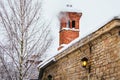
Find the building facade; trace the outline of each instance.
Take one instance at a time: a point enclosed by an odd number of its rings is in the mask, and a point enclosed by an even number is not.
[[[39,76],[39,80],[120,80],[120,19],[118,18],[114,18],[116,19],[113,19],[107,23],[99,29],[73,44],[66,49],[62,51],[58,54],[52,58],[47,62],[44,63],[39,66],[40,70]],[[80,61],[84,58],[87,58],[87,63],[86,67],[83,67],[82,65],[82,61]]]

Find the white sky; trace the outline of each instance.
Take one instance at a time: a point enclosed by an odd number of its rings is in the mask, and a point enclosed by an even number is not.
[[[53,56],[56,52],[57,54],[57,49],[59,45],[58,46],[59,40],[59,22],[57,17],[59,12],[62,11],[69,11],[82,12],[83,15],[82,16],[80,22],[81,22],[80,25],[80,37],[82,38],[87,35],[91,33],[101,27],[107,22],[112,19],[112,18],[116,16],[120,16],[120,0],[42,0],[44,1],[43,4],[43,8],[44,14],[43,14],[46,20],[46,21],[51,22],[51,27],[52,33],[51,33],[54,40],[51,47],[48,51],[48,56]],[[71,4],[72,6],[72,8],[70,8],[66,7],[67,4]],[[2,34],[1,31],[0,33]],[[1,36],[2,38],[2,35]]]
[[[50,55],[54,55],[56,53],[59,41],[58,37],[59,35],[58,36],[59,30],[58,30],[59,28],[59,21],[57,19],[58,13],[61,11],[75,11],[82,12],[83,16],[82,14],[81,20],[80,23],[81,21],[80,28],[80,36],[81,38],[89,34],[98,29],[98,28],[103,26],[103,25],[114,17],[116,16],[120,16],[120,0],[45,0],[44,3],[44,8],[43,6],[44,14],[45,18],[46,16],[46,20],[48,20],[52,21],[51,26],[52,31],[52,35],[54,38],[54,43],[53,41],[52,46],[48,52],[49,52],[49,53],[48,57]],[[71,4],[72,6],[72,8],[70,8],[66,7],[66,4]]]

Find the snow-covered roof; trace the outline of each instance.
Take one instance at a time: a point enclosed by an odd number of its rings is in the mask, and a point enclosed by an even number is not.
[[[67,45],[64,46],[63,48],[58,51],[56,54],[49,58],[48,59],[45,59],[45,61],[42,62],[42,63],[40,63],[38,67],[40,67],[40,68],[44,66],[50,62],[50,61],[54,60],[55,61],[55,57],[59,57],[59,58],[65,56],[67,53],[64,53],[65,50],[69,51],[69,52],[72,51],[71,49],[67,49],[73,46],[73,47],[76,47],[76,49],[81,46],[90,41],[96,37],[100,36],[101,34],[105,33],[108,30],[112,29],[113,27],[115,27],[115,26],[110,26],[109,29],[104,28],[105,26],[106,25],[111,22],[110,22],[118,19],[120,20],[120,18],[118,17],[111,20],[110,20],[106,22],[107,24],[104,25],[102,25],[103,27],[101,27],[98,29],[92,32],[88,35],[81,38],[80,37],[74,40]],[[101,31],[101,33],[98,33],[98,31]],[[77,46],[76,46],[76,43],[78,43]],[[120,24],[119,24],[120,27]],[[78,45],[79,44],[79,46]],[[75,49],[75,48],[74,49]],[[62,53],[62,54],[61,53]],[[61,56],[62,55],[62,56]],[[60,56],[60,57],[59,56]]]
[[[118,20],[120,21],[120,18],[115,18],[111,20],[110,19],[107,23],[106,21],[106,25],[105,23],[103,26],[92,32],[88,35],[82,38],[78,38],[73,41],[65,47],[60,50],[57,55],[53,56],[56,57],[58,59],[62,58],[63,57],[68,54],[74,50],[75,50],[80,47],[81,47],[87,43],[93,40],[106,32],[107,32],[114,28],[118,26],[120,26],[120,22],[115,21]],[[110,26],[109,23],[112,23]],[[109,26],[110,27],[107,26],[108,24]]]
[[[46,59],[37,66],[40,68],[41,68],[45,66],[47,64],[52,61],[55,61],[55,58],[53,57],[49,58]]]

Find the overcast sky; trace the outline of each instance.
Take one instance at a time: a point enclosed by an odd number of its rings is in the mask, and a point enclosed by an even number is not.
[[[59,28],[59,22],[57,18],[59,12],[62,11],[69,11],[82,12],[83,15],[82,16],[80,22],[81,22],[80,27],[80,37],[82,38],[87,35],[91,33],[101,27],[107,22],[112,19],[112,18],[116,16],[120,16],[120,0],[45,0],[43,4],[44,16],[46,17],[46,21],[47,20],[53,21],[51,23],[52,35],[54,38],[54,43],[52,44],[53,46],[50,50],[49,54],[50,53],[52,52],[52,54],[56,53],[58,45],[58,41],[59,41],[58,37],[59,35],[58,36],[59,30],[58,30]],[[70,7],[66,7],[67,3],[68,4],[72,5],[71,9]]]

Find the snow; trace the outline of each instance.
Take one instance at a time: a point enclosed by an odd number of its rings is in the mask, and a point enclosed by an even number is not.
[[[37,66],[40,68],[42,68],[43,67],[51,61],[53,61],[51,60],[55,61],[55,58],[53,57],[49,58],[46,59]]]
[[[62,30],[70,30],[75,31],[79,31],[79,29],[71,28],[73,29],[69,28],[62,28]]]
[[[52,31],[51,33],[53,37],[54,40],[51,47],[47,52],[46,55],[47,55],[46,60],[49,56],[49,58],[53,57],[58,54],[65,50],[72,45],[86,36],[97,30],[101,27],[105,25],[108,22],[114,18],[120,18],[120,8],[119,10],[120,4],[119,6],[120,0],[91,0],[93,1],[89,0],[53,0],[51,1],[45,0],[44,10],[46,10],[44,16],[45,14],[46,19],[48,20],[52,18],[51,31]],[[59,24],[58,15],[61,11],[64,12],[62,11],[78,12],[82,12],[82,16],[80,20],[80,37],[76,39],[69,44],[65,46],[59,51],[57,51],[57,49],[59,46],[59,29],[60,25]],[[73,6],[68,6],[66,5],[71,5]]]
[[[77,42],[81,40],[80,36],[79,38],[77,38],[71,42],[67,45],[65,46],[61,49],[60,49],[56,55],[62,52],[67,49],[67,48],[71,46]]]
[[[43,62],[38,65],[39,68],[41,68],[47,64],[51,61],[54,60],[55,61],[54,55],[55,56],[65,50],[69,47],[72,46],[72,45],[80,40],[80,38],[78,38],[76,39],[69,44],[67,45],[63,45],[65,46],[61,49],[55,54],[50,57],[46,58]]]
[[[50,57],[46,59],[37,67],[41,66],[39,67],[41,68],[47,64],[51,61],[54,60],[55,62],[55,58],[54,57],[62,52],[67,49],[71,46],[79,41],[87,36],[88,36],[92,33],[96,31],[107,23],[113,19],[113,18],[109,19],[104,22],[105,23],[98,25],[100,26],[93,29],[89,31],[91,32],[88,32],[88,34],[82,35],[82,36],[77,38],[68,44],[67,45],[65,44],[60,45],[65,47],[63,47],[63,48],[58,51],[59,52],[54,53],[54,55],[50,56],[48,56]],[[113,17],[118,19],[119,17],[120,19],[120,16],[115,17]]]

